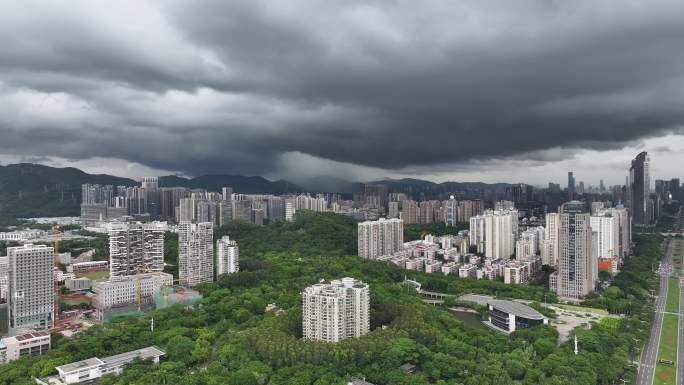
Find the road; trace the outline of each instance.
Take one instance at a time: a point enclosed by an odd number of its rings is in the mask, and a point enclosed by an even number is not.
[[[652,326],[651,332],[640,359],[640,363],[635,385],[652,385],[653,381],[658,350],[663,319],[663,313],[665,309],[668,287],[668,280],[671,269],[671,262],[672,242],[668,242],[665,261],[658,270],[658,274],[660,277],[660,289],[655,304],[655,317]]]
[[[684,382],[684,316],[682,316],[682,309],[684,309],[684,288],[680,287],[679,308],[680,317],[679,318],[678,348],[677,359],[677,380],[676,385],[682,385]]]

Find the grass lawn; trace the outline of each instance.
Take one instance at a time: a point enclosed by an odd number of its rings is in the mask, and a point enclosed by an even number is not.
[[[654,385],[675,385],[676,379],[677,348],[678,332],[678,316],[669,314],[664,314],[662,329],[659,346],[654,379]],[[675,363],[671,366],[658,363],[661,359],[670,360]]]
[[[94,272],[90,272],[78,273],[77,276],[79,277],[83,277],[88,278],[92,280],[107,278],[109,277],[109,272],[107,271],[98,271]]]
[[[90,303],[86,300],[77,298],[63,298],[59,300],[61,304],[72,306],[76,306],[81,304],[83,303],[87,304]]]
[[[565,309],[580,312],[585,312],[594,313],[599,315],[606,316],[608,315],[608,312],[604,309],[595,308],[578,306],[577,305],[561,304],[554,304],[554,306]]]
[[[668,291],[666,303],[665,311],[675,313],[679,313],[679,296],[680,292],[679,287],[679,281],[678,277],[670,277],[668,283]]]

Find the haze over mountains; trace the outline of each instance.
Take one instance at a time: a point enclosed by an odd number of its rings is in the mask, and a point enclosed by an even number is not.
[[[35,216],[63,216],[79,215],[79,208],[81,197],[81,185],[85,183],[107,184],[125,186],[139,185],[139,181],[105,174],[89,174],[75,168],[59,168],[29,163],[0,166],[0,216],[30,217]],[[335,177],[324,176],[303,180],[296,183],[284,180],[272,181],[260,176],[226,175],[219,174],[186,178],[172,175],[160,177],[160,187],[185,187],[220,191],[221,187],[230,186],[237,192],[246,194],[263,193],[278,195],[305,192],[335,192],[347,194],[363,191],[363,182],[354,182]],[[404,179],[394,180],[388,179],[381,182],[387,185],[389,191],[415,193],[448,193],[455,190],[479,188],[501,188],[509,184],[493,184],[462,182],[450,182],[438,183],[415,179]]]

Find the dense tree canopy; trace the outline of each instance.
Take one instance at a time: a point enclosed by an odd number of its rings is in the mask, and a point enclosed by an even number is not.
[[[578,333],[582,350],[574,356],[570,342],[557,346],[557,332],[550,325],[517,332],[509,336],[467,326],[442,308],[425,305],[402,282],[406,272],[395,266],[356,257],[356,224],[352,219],[332,214],[300,213],[294,223],[276,222],[263,227],[236,222],[217,230],[216,236],[229,235],[239,242],[241,257],[241,273],[220,276],[218,283],[200,286],[204,297],[196,307],[188,310],[179,305],[151,312],[141,317],[123,317],[101,326],[95,326],[71,339],[54,335],[52,352],[40,357],[25,357],[0,369],[0,385],[31,384],[31,377],[54,373],[54,366],[94,356],[105,356],[154,344],[167,352],[168,358],[158,365],[135,361],[118,377],[106,375],[98,383],[110,385],[127,384],[344,385],[348,379],[362,377],[378,385],[501,385],[511,384],[532,385],[611,384],[634,373],[627,360],[634,351],[633,337],[642,336],[648,326],[639,323],[648,313],[648,305],[630,302],[631,316],[612,324],[600,323]],[[356,277],[370,284],[372,332],[366,336],[333,344],[301,340],[301,289],[320,280],[344,276]],[[414,277],[429,287],[454,293],[475,292],[541,300],[547,290],[537,286],[506,285],[495,281],[479,281],[435,274],[412,273]],[[632,300],[648,291],[650,276],[643,273],[633,278],[631,272],[657,256],[658,238],[640,238],[639,255],[632,258],[625,268],[626,278],[616,277],[619,293],[605,293],[593,299],[593,304],[611,306],[604,297]],[[264,311],[268,303],[274,303],[287,311],[280,315]],[[408,362],[418,365],[415,374],[406,374],[399,366]],[[154,333],[149,328],[152,316],[155,324]]]

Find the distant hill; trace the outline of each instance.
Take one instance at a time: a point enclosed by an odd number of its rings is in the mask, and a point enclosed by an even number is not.
[[[88,174],[76,168],[59,168],[27,163],[0,166],[0,216],[32,217],[37,216],[68,216],[80,214],[81,184],[86,183],[93,183],[132,186],[139,183],[131,179],[99,174]]]
[[[283,180],[271,181],[260,176],[224,175],[206,175],[193,178],[184,178],[176,176],[166,176],[160,177],[160,187],[183,187],[201,189],[206,189],[210,191],[221,191],[222,187],[229,186],[233,188],[234,192],[248,194],[256,194],[260,193],[277,195],[300,192],[304,191],[304,189],[290,182]]]
[[[507,188],[514,185],[507,183],[492,183],[492,184],[480,182],[449,182],[437,183],[419,179],[406,178],[402,179],[387,179],[368,182],[366,183],[374,183],[383,184],[387,186],[389,192],[400,193],[405,193],[414,198],[419,199],[423,198],[428,199],[446,199],[449,194],[460,192],[466,195],[473,194],[479,195],[483,193],[488,193],[503,192]],[[364,188],[364,184],[358,183],[354,187],[355,192],[362,192]]]
[[[35,164],[23,163],[0,166],[0,216],[21,217],[50,216],[75,216],[80,215],[81,185],[85,183],[108,184],[119,186],[137,186],[139,182],[132,179],[100,174],[89,174],[75,168],[58,168]],[[237,193],[260,193],[281,194],[304,191],[302,188],[287,181],[271,181],[258,176],[222,175],[208,175],[189,179],[176,176],[165,176],[160,178],[160,185],[207,189],[213,191],[220,191],[223,186],[231,186]]]

